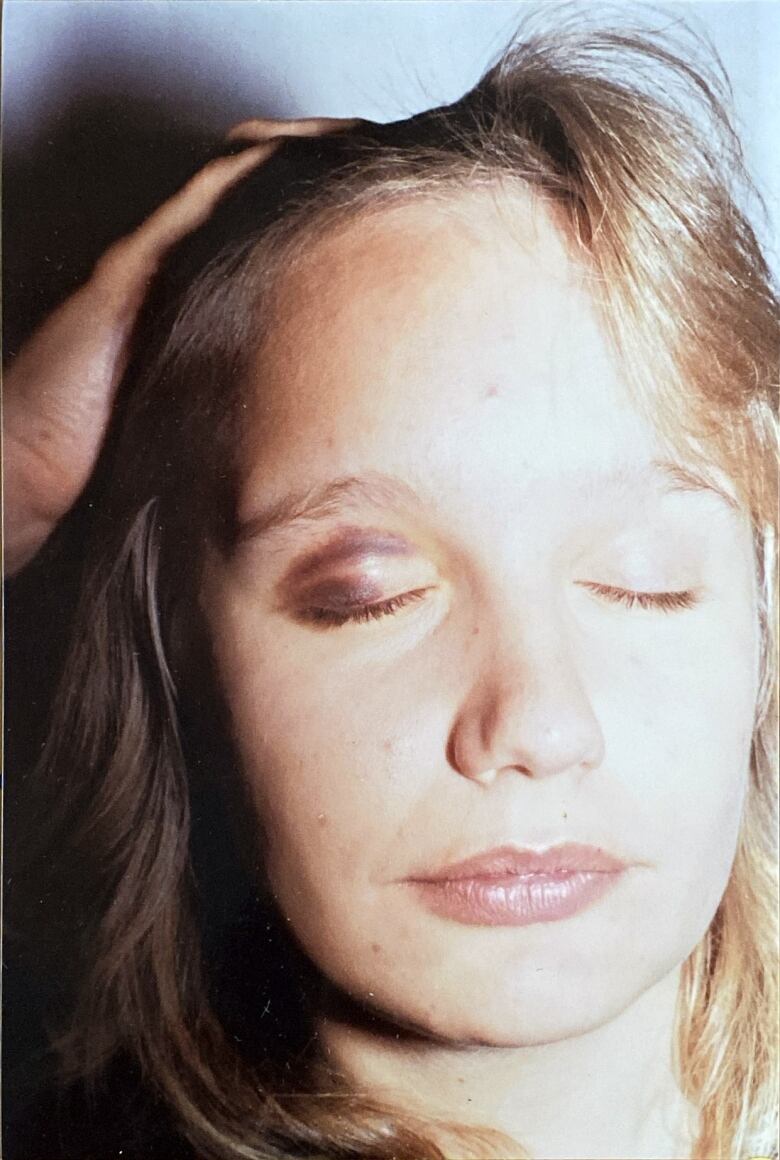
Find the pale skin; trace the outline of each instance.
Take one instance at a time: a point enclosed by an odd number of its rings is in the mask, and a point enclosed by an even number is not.
[[[753,560],[748,519],[726,495],[687,485],[658,466],[670,453],[634,404],[598,320],[589,282],[544,208],[516,191],[506,200],[478,196],[448,207],[419,202],[353,225],[319,243],[280,292],[279,325],[257,361],[240,514],[248,533],[233,557],[210,559],[202,600],[266,850],[269,882],[296,936],[336,989],[379,1013],[397,1033],[381,1034],[347,1015],[322,1017],[318,1030],[325,1054],[356,1086],[423,1115],[493,1127],[520,1141],[533,1157],[668,1158],[689,1155],[694,1118],[678,1090],[670,1061],[679,966],[705,932],[728,880],[745,789],[758,663]],[[431,914],[407,885],[413,871],[506,842],[539,849],[575,839],[619,853],[631,866],[615,892],[565,921],[514,928],[464,926]],[[35,527],[20,506],[17,566],[29,558],[84,483],[99,444],[142,285],[136,278],[104,331],[111,374],[96,375],[94,432],[78,466],[57,483],[58,500],[27,505],[46,514]],[[359,475],[363,485],[339,486],[310,517],[279,523],[286,501]],[[311,553],[346,535],[354,549],[337,564],[311,566]],[[689,593],[681,607],[637,606],[626,593]],[[48,347],[39,339],[30,382],[42,382]]]
[[[690,1154],[693,1121],[674,1079],[671,1055],[679,967],[706,931],[728,881],[745,790],[759,663],[750,523],[730,497],[660,469],[669,451],[634,404],[599,323],[587,275],[572,259],[544,208],[515,192],[500,206],[483,194],[448,207],[420,202],[383,213],[320,242],[281,292],[273,338],[259,356],[240,510],[246,537],[229,561],[213,555],[201,595],[246,774],[257,805],[271,887],[296,936],[334,985],[400,1029],[387,1036],[346,1015],[323,1017],[319,1036],[329,1060],[355,1083],[406,1109],[501,1129],[539,1157],[678,1157]],[[574,839],[618,853],[631,867],[612,894],[567,920],[512,928],[465,925],[430,913],[407,881],[419,871],[508,842],[538,850]]]

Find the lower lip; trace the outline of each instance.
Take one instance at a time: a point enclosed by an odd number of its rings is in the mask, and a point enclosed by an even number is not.
[[[426,881],[413,882],[427,907],[439,915],[467,925],[496,926],[518,926],[557,921],[573,916],[594,903],[614,887],[623,875],[622,871],[583,871]]]

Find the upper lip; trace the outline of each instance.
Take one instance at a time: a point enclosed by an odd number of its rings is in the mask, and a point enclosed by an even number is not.
[[[414,876],[415,881],[435,881],[460,880],[534,874],[553,874],[557,872],[617,872],[626,868],[627,863],[602,848],[578,843],[567,843],[539,851],[508,845],[497,847]]]

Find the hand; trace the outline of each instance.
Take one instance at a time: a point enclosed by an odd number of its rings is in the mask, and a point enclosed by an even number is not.
[[[226,191],[272,154],[284,136],[314,136],[349,127],[355,122],[326,118],[291,121],[257,120],[245,122],[231,130],[228,138],[258,142],[237,156],[219,158],[207,165],[131,234],[119,240],[100,258],[89,280],[48,317],[26,343],[6,375],[4,386],[4,567],[7,575],[18,571],[36,554],[55,526],[80,495],[95,465],[108,425],[115,394],[127,362],[133,328],[150,282],[168,251],[187,234],[203,224]]]

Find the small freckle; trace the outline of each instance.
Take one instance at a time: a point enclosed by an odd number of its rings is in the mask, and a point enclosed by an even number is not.
[[[477,636],[481,633],[480,632],[479,626],[475,626],[472,630],[472,636]]]
[[[371,943],[371,949],[372,953],[376,954],[380,954],[382,949],[380,944],[376,943]]]

